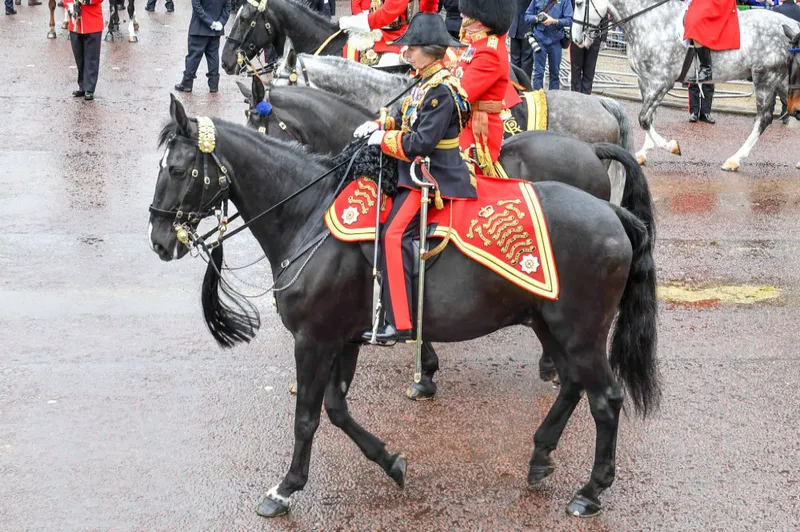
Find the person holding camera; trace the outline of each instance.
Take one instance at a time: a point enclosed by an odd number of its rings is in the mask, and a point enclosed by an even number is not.
[[[104,21],[102,7],[102,0],[64,0],[64,5],[69,15],[69,21],[70,41],[78,72],[78,90],[72,92],[73,97],[84,98],[86,102],[93,100],[99,73],[99,68],[102,34],[104,27]]]
[[[564,28],[570,28],[572,23],[573,11],[571,0],[532,0],[525,14],[525,22],[533,27],[529,39],[534,52],[534,63],[533,86],[537,90],[543,88],[544,75],[546,62],[549,62],[549,90],[555,90],[560,88],[559,76],[562,53],[562,39],[566,39]]]

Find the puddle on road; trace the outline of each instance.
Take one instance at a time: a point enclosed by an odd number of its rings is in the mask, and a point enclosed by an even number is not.
[[[667,310],[680,309],[686,309],[709,310],[719,308],[723,305],[751,305],[777,299],[782,294],[779,288],[766,285],[723,285],[700,287],[679,283],[671,283],[666,285],[659,286],[657,290],[658,297],[667,303]]]

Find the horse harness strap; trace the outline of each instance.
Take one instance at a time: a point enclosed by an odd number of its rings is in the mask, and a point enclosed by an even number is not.
[[[264,16],[264,26],[269,36],[272,35],[272,28],[270,23],[264,14],[267,8],[268,0],[261,0],[257,2],[254,0],[247,0],[248,3],[255,7],[258,13],[255,20],[251,21],[241,40],[236,39],[229,36],[227,39],[237,45],[236,56],[237,54],[237,63],[241,66],[244,64],[246,56],[243,52],[242,46],[243,46],[250,34],[258,25],[258,18]],[[255,50],[255,46],[251,43],[247,46],[251,51]]]
[[[658,7],[673,0],[659,0],[658,2],[641,10],[619,20],[618,21],[604,20],[599,24],[595,25],[588,23],[588,19],[586,22],[580,21],[572,21],[576,24],[588,27],[602,31],[611,27],[611,25],[621,25],[626,23],[633,19],[638,17]],[[591,0],[587,0],[589,1],[591,4]]]
[[[339,28],[339,30],[335,32],[326,39],[315,52],[313,55],[318,57],[321,53],[327,46],[331,41],[341,34],[343,30]]]
[[[800,90],[800,84],[791,84],[791,82],[788,86],[788,90]],[[792,47],[794,48],[789,48],[788,51],[791,54],[796,54],[800,53],[800,47]]]

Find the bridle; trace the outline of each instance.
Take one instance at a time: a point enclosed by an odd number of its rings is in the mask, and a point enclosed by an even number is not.
[[[788,52],[791,54],[789,59],[790,63],[789,65],[790,83],[788,86],[788,91],[795,90],[800,90],[800,83],[793,84],[791,83],[792,79],[791,72],[792,74],[792,68],[796,62],[796,58],[791,56],[800,53],[800,47],[793,47],[788,49]],[[800,82],[800,72],[798,72],[796,77],[797,77],[799,82]],[[800,70],[800,66],[796,68]]]
[[[584,14],[583,21],[574,21],[574,23],[584,27],[584,34],[588,35],[594,42],[601,34],[603,30],[601,26],[604,22],[605,17],[601,15],[593,0],[585,0],[592,8],[600,20],[601,22],[596,25],[589,22],[589,15],[590,15],[588,7],[584,10]]]
[[[297,66],[293,66],[287,76],[279,71],[276,76],[274,72],[272,80],[281,79],[287,79],[289,82],[289,86],[297,86],[299,77]],[[302,55],[298,54],[296,57],[296,65],[299,64],[304,83],[306,87],[310,87],[311,85],[306,66]]]
[[[220,238],[226,232],[228,221],[228,204],[231,180],[227,169],[215,152],[216,142],[214,125],[210,118],[197,116],[198,132],[197,146],[199,149],[195,165],[190,174],[192,180],[187,190],[176,208],[167,210],[158,208],[152,203],[149,208],[151,213],[167,217],[174,216],[173,224],[178,242],[191,247],[190,240],[201,220],[213,214],[217,217]],[[209,176],[209,158],[217,166],[219,190],[209,200],[205,200],[212,182]],[[174,133],[168,138],[167,145],[168,149],[177,142],[193,145],[191,141]],[[196,188],[202,184],[197,210],[193,210],[189,202],[197,195]],[[202,165],[203,179],[198,181],[200,164]]]
[[[628,16],[616,21],[610,20],[606,18],[596,25],[588,22],[588,9],[585,10],[584,21],[574,21],[574,23],[583,26],[588,27],[595,32],[600,33],[607,30],[613,25],[620,26],[672,0],[659,0],[658,2]],[[597,14],[600,15],[592,0],[585,0],[590,3]],[[601,15],[600,19],[604,19]]]
[[[255,7],[257,11],[256,18],[252,20],[242,36],[241,40],[228,36],[227,40],[233,42],[237,47],[236,49],[237,63],[241,68],[245,62],[250,60],[243,48],[244,44],[250,35],[259,24],[261,18],[263,17],[263,25],[269,37],[274,33],[271,25],[266,16],[266,11],[268,0],[247,0],[248,3]],[[247,48],[255,56],[257,52],[256,47],[253,43],[248,43]]]

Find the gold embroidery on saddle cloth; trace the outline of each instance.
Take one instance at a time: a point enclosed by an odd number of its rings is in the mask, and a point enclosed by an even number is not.
[[[548,115],[547,100],[543,89],[535,91],[523,93],[523,98],[526,103],[528,112],[527,131],[547,130],[548,125],[547,120]]]
[[[496,203],[503,210],[498,210],[492,205],[485,205],[478,212],[479,218],[483,218],[485,222],[481,223],[478,218],[472,219],[466,236],[473,239],[476,233],[481,239],[485,247],[496,244],[505,257],[513,266],[518,263],[520,253],[533,251],[536,247],[531,247],[532,241],[522,223],[525,213],[519,210],[514,204],[520,204],[520,200],[500,200]]]
[[[505,134],[506,133],[512,136],[523,132],[516,119],[513,115],[510,110],[505,109],[500,113],[500,117],[503,121]]]

